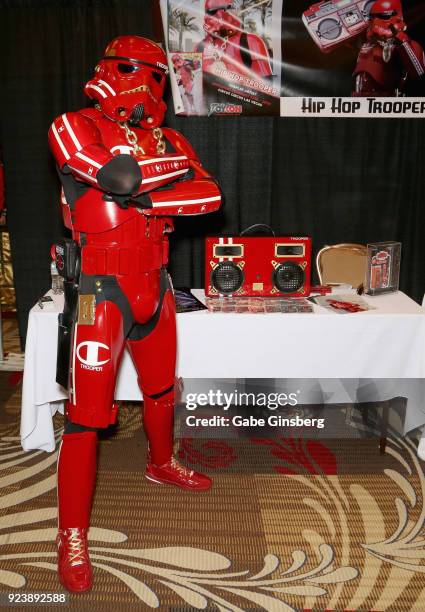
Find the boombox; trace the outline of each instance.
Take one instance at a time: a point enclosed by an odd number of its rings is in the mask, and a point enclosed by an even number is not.
[[[302,19],[309,33],[318,47],[326,54],[342,43],[356,36],[367,28],[369,19],[370,10],[374,0],[327,0],[313,5],[303,13]]]
[[[310,295],[311,259],[311,239],[304,237],[242,237],[210,237],[205,240],[206,268],[205,275],[206,295],[210,297],[229,296],[299,297]]]

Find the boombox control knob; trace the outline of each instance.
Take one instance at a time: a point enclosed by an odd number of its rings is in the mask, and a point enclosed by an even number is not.
[[[240,267],[231,261],[224,261],[226,262],[221,262],[215,267],[211,273],[211,284],[220,294],[232,294],[241,288],[244,282],[244,275]]]

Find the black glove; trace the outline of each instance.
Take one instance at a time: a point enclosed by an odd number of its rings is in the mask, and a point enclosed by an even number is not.
[[[97,173],[97,180],[100,187],[108,193],[117,194],[121,196],[135,193],[139,190],[142,180],[142,174],[139,166],[135,158],[128,154],[119,154],[106,163]]]

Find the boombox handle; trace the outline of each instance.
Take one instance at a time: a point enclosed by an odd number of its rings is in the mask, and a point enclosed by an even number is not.
[[[258,235],[258,233],[263,234],[270,236],[275,236],[275,233],[273,229],[269,226],[265,224],[254,224],[243,230],[240,234],[240,236],[254,235]]]

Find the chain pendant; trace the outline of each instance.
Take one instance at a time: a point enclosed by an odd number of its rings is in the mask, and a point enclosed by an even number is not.
[[[131,130],[126,122],[119,122],[118,124],[125,132],[126,139],[128,143],[132,148],[135,154],[141,154],[145,155],[145,151],[138,143],[137,135]]]
[[[163,138],[163,133],[161,129],[162,128],[157,127],[152,130],[153,137],[155,138],[156,142],[157,153],[161,155],[165,153],[166,146],[165,142]]]

